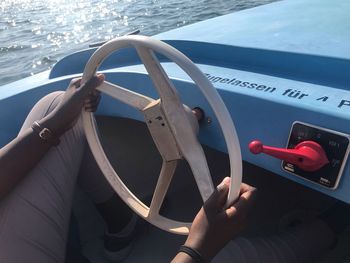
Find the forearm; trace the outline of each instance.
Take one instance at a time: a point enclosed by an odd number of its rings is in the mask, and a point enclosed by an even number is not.
[[[40,138],[38,134],[30,128],[29,128],[20,135],[5,146],[0,149],[0,200],[7,194],[14,189],[15,185],[29,173],[38,163],[48,151],[51,147],[51,145]],[[51,120],[41,120],[41,125],[44,127],[49,127]]]

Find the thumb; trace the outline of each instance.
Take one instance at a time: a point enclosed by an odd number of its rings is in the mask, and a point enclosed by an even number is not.
[[[229,177],[225,177],[223,180],[217,187],[213,193],[207,201],[205,205],[207,206],[207,208],[217,212],[222,210],[226,202],[227,197],[229,189],[230,182],[230,178]]]
[[[105,79],[104,74],[98,74],[96,75],[95,75],[82,85],[78,88],[79,92],[83,96],[87,95],[91,91],[98,87],[99,86],[103,83]]]

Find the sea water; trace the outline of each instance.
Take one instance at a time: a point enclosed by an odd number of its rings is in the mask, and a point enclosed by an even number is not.
[[[59,59],[75,51],[87,48],[92,43],[105,41],[132,31],[139,29],[143,35],[152,35],[199,21],[256,6],[272,2],[277,0],[135,0],[1,0],[0,5],[0,85],[14,81],[51,68]]]

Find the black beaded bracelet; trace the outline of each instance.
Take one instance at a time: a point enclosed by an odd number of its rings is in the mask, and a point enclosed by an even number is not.
[[[186,254],[188,255],[194,260],[198,263],[206,263],[206,262],[203,258],[201,254],[196,250],[190,247],[183,245],[181,247],[180,245],[179,252],[187,253]]]

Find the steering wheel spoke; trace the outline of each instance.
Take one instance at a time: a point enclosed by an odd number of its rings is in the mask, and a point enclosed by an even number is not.
[[[159,61],[155,54],[152,50],[142,46],[136,46],[136,50],[144,65],[154,85],[158,92],[158,93],[162,100],[164,107],[168,107],[168,104],[174,104],[178,106],[178,107],[182,106],[178,96],[177,91]]]
[[[178,160],[168,161],[163,160],[162,168],[157,183],[153,196],[150,207],[149,216],[149,218],[151,218],[159,215],[159,211],[162,205],[167,192],[174,174],[176,169],[177,164]]]
[[[179,140],[183,140],[182,146],[183,144],[185,148],[182,149],[183,154],[188,163],[190,167],[194,177],[200,193],[204,203],[208,199],[215,189],[212,180],[208,165],[207,164],[205,155],[202,147],[196,138],[194,141],[189,141],[188,138],[182,138]]]
[[[130,90],[124,88],[118,85],[110,83],[111,82],[104,81],[98,88],[100,91],[118,100],[139,110],[142,110],[155,100],[146,96]]]

